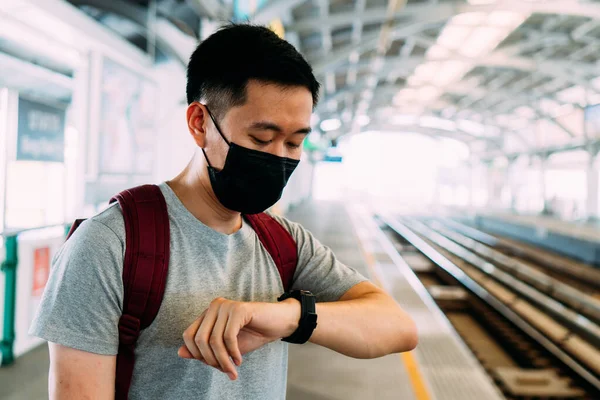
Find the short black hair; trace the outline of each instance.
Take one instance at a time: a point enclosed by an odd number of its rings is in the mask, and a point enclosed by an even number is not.
[[[230,24],[223,27],[200,43],[190,58],[187,71],[187,86],[186,90],[188,105],[196,101],[204,101],[215,118],[221,119],[230,108],[244,104],[246,100],[246,89],[249,79],[286,86],[305,86],[312,94],[314,108],[318,102],[319,84],[314,75],[311,67],[301,54],[289,43],[278,36],[268,28],[249,24]]]

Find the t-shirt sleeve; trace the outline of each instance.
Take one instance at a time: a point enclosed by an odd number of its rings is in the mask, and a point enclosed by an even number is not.
[[[124,244],[113,230],[101,222],[93,220],[86,220],[63,246],[53,260],[50,276],[39,307],[35,316],[29,333],[40,338],[72,348],[102,355],[116,355],[118,351],[118,322],[121,316],[123,292],[122,274]]]
[[[341,263],[336,257],[331,249],[321,243],[307,230],[299,224],[280,217],[274,217],[290,232],[296,241],[298,249],[298,262],[292,286],[293,289],[309,290],[316,296],[318,302],[325,302],[336,301],[351,288],[357,284],[368,280],[356,270]]]

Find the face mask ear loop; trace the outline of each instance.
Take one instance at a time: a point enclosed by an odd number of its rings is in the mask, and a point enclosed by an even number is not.
[[[208,158],[204,149],[205,148],[201,148],[202,151],[207,162],[210,168],[211,167],[212,169],[212,166],[209,160],[208,159]]]
[[[206,105],[205,106],[206,108],[210,117],[218,132],[223,139],[227,144],[229,147],[230,145],[230,143],[229,142],[222,133],[218,125],[212,115],[212,114]],[[208,158],[204,149],[203,147],[202,150],[202,151],[209,166],[210,167],[212,168],[212,166]]]
[[[223,139],[227,144],[229,146],[230,146],[230,142],[226,139],[217,123],[212,115],[212,113],[207,109],[208,113],[216,128],[218,132]]]

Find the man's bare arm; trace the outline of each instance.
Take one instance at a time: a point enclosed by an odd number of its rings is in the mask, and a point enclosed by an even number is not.
[[[95,354],[67,347],[54,343],[49,343],[50,357],[49,384],[49,399],[54,400],[114,400],[116,361],[116,356],[108,356]]]

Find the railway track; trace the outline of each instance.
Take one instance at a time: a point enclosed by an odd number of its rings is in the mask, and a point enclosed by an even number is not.
[[[597,288],[572,275],[558,271],[567,260],[560,260],[551,267],[532,261],[547,256],[534,253],[532,249],[516,251],[505,242],[494,242],[492,237],[473,238],[479,232],[469,231],[459,224],[438,219],[426,219],[378,217],[385,232],[394,240],[409,265],[429,263],[433,270],[415,268],[416,272],[456,329],[490,375],[495,379],[507,398],[514,399],[550,398],[581,399],[600,399],[600,328],[597,323],[600,318],[600,306],[596,297]],[[584,292],[569,280],[574,279],[586,287]],[[590,271],[581,269],[578,274],[582,275]]]
[[[507,238],[494,236],[448,218],[434,218],[450,228],[471,238],[481,243],[492,247],[508,256],[518,259],[525,262],[530,262],[537,268],[542,269],[548,274],[576,287],[580,287],[586,292],[595,292],[596,297],[600,291],[600,269],[568,258],[553,252]]]

